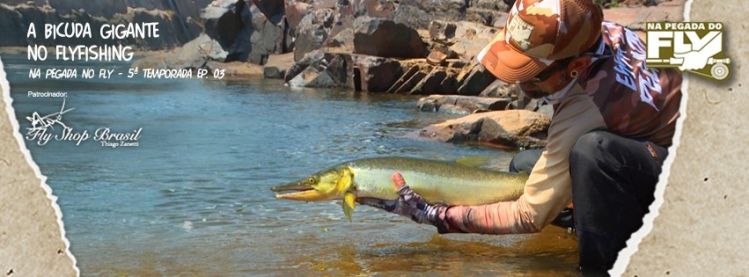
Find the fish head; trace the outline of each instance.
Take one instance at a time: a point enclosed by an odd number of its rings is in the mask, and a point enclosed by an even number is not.
[[[352,188],[352,174],[350,169],[345,166],[340,166],[321,171],[294,182],[273,187],[271,190],[276,193],[276,199],[282,199],[304,201],[319,201],[343,199],[345,194]]]

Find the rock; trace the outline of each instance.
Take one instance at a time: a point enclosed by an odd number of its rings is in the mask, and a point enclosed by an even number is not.
[[[303,17],[297,28],[297,36],[295,42],[294,57],[296,61],[300,60],[309,52],[320,48],[327,39],[333,26],[334,18],[334,12],[330,9],[323,9],[319,10],[314,10]]]
[[[465,77],[461,79],[459,78],[460,86],[457,92],[462,95],[477,95],[480,93],[496,79],[489,71],[485,69],[483,65],[476,63],[470,71]]]
[[[442,112],[443,107],[449,107],[451,106],[458,107],[466,111],[466,113],[471,113],[491,111],[504,110],[512,100],[511,98],[503,98],[483,97],[456,95],[432,95],[420,98],[417,103],[419,110],[423,111]]]
[[[438,1],[416,0],[401,0],[398,5],[392,16],[393,20],[415,29],[427,29],[432,19],[446,20],[451,21],[459,21],[465,19],[465,12],[468,7],[466,0],[444,0]]]
[[[329,88],[333,87],[346,88],[353,88],[353,78],[351,77],[353,70],[353,64],[351,55],[344,53],[329,53],[318,50],[309,53],[299,61],[289,68],[284,79],[291,87],[308,87]]]
[[[117,41],[124,45],[129,45],[139,49],[148,50],[170,49],[184,44],[197,37],[203,30],[203,23],[198,17],[202,8],[208,4],[210,0],[176,1],[78,1],[60,0],[38,1],[17,1],[4,1],[0,7],[0,26],[4,27],[0,40],[0,46],[24,46],[37,43],[48,45],[54,44],[63,45],[80,45],[82,40],[74,38],[61,38],[53,41],[44,39],[43,32],[44,23],[74,22],[91,24],[93,37],[86,40],[86,44],[112,44],[112,40],[106,40],[98,36],[98,30],[104,24],[108,24],[128,22],[158,22],[160,38],[156,39],[126,39]],[[37,38],[27,38],[26,33],[30,23],[34,23],[38,34]]]
[[[457,29],[457,25],[452,22],[439,21],[435,20],[430,22],[429,31],[430,39],[437,42],[444,43],[449,43],[454,38]]]
[[[285,5],[284,0],[252,0],[252,2],[265,16],[267,18],[276,24],[283,20],[285,12]]]
[[[470,0],[469,3],[470,8],[467,9],[466,14],[466,18],[467,20],[483,24],[489,26],[501,27],[505,24],[507,17],[507,13],[512,6],[502,1],[490,0]]]
[[[174,69],[191,68],[204,68],[207,61],[224,61],[228,53],[222,49],[221,45],[216,41],[212,39],[205,34],[203,34],[182,46],[165,53],[152,53],[134,62],[133,66],[144,68],[148,67],[157,68],[170,68]]]
[[[387,19],[367,17],[358,17],[354,23],[354,53],[377,56],[397,58],[424,58],[427,54],[427,49],[425,44],[417,32],[413,29],[405,25]]]
[[[391,59],[379,57],[353,54],[354,70],[354,85],[357,91],[378,92],[384,92],[393,85],[397,79],[402,73],[402,69],[399,62]]]
[[[452,37],[446,36],[450,33],[445,33],[450,51],[455,52],[459,58],[467,60],[474,60],[476,56],[483,48],[495,38],[499,29],[475,23],[462,21],[460,22],[454,22],[455,26],[455,31]]]
[[[286,45],[285,21],[276,17],[270,18],[256,5],[248,0],[216,0],[204,10],[202,17],[206,20],[206,33],[218,42],[229,52],[226,61],[247,61],[257,64],[263,64],[267,61],[267,57],[271,54],[284,52]],[[271,11],[275,11],[279,7],[271,8],[275,5],[269,5],[265,7]]]
[[[263,74],[265,78],[274,79],[283,79],[285,75],[288,70],[294,63],[293,58],[293,53],[287,53],[285,54],[270,55],[267,62],[263,68]]]
[[[311,10],[311,5],[307,3],[301,2],[294,0],[285,0],[285,16],[290,29],[296,29],[304,16]]]
[[[391,17],[396,8],[394,1],[386,0],[353,0],[353,4],[355,11],[355,17],[363,16],[378,17],[388,18]]]
[[[332,48],[338,48],[342,51],[353,52],[354,48],[353,44],[354,38],[354,33],[352,28],[346,28],[331,37],[325,42],[324,46]]]
[[[496,79],[481,92],[478,96],[487,97],[507,97],[515,99],[519,97],[523,94],[519,87],[515,84],[508,84],[502,81],[503,80]]]
[[[447,73],[443,69],[439,67],[433,67],[433,69],[428,73],[418,82],[414,86],[409,92],[409,94],[414,94],[418,95],[438,93],[445,93],[441,90],[440,85],[445,78],[447,77]]]
[[[449,54],[446,48],[440,47],[434,47],[430,52],[426,59],[429,64],[434,65],[441,65],[449,58]]]
[[[420,136],[445,142],[461,143],[466,142],[477,142],[483,145],[493,146],[503,148],[517,148],[521,147],[530,148],[536,148],[545,145],[546,132],[551,121],[546,115],[525,110],[512,110],[508,111],[497,111],[474,114],[428,126],[419,132]]]

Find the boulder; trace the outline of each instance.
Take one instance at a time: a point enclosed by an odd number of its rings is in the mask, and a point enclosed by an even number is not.
[[[201,68],[205,67],[206,63],[210,61],[224,61],[228,53],[224,51],[220,44],[206,35],[202,34],[193,40],[187,43],[182,46],[168,52],[156,52],[147,54],[146,56],[134,62],[133,66],[145,68],[147,67],[156,68],[170,68],[174,69],[191,68]]]
[[[352,55],[354,64],[354,86],[358,91],[377,92],[384,92],[393,85],[399,76],[403,74],[401,66],[399,62],[395,60],[387,58],[364,55],[359,55],[355,54]]]
[[[259,8],[264,6],[267,12],[278,12],[276,5],[265,4],[262,6],[258,6],[248,0],[216,0],[204,10],[202,17],[206,20],[206,33],[212,38],[216,40],[229,52],[225,61],[247,61],[257,64],[264,64],[270,54],[283,53],[286,48],[285,22],[276,15],[270,18]]]
[[[397,23],[388,19],[368,17],[359,17],[354,22],[354,53],[361,54],[385,57],[398,58],[422,58],[427,56],[427,50],[426,45],[422,40],[417,31],[403,24]]]
[[[491,111],[504,110],[512,100],[511,98],[478,97],[476,96],[450,95],[431,95],[429,96],[420,98],[417,103],[418,108],[420,111],[433,112],[443,112],[443,108],[447,107],[450,108],[450,113],[454,113],[455,107],[459,108],[467,113],[473,113]]]
[[[320,49],[328,38],[334,22],[334,13],[332,9],[320,9],[307,13],[302,19],[297,27],[297,35],[295,40],[294,59],[297,61],[303,58],[308,53],[313,50]]]
[[[283,79],[285,75],[288,70],[294,63],[293,58],[293,53],[288,53],[284,54],[269,55],[268,62],[263,66],[263,74],[265,78],[274,79]]]
[[[524,110],[511,110],[507,111],[498,111],[473,114],[436,124],[430,125],[418,132],[420,136],[445,142],[459,143],[470,142],[476,142],[483,145],[505,148],[536,148],[545,146],[546,132],[551,121],[549,117],[543,114]]]

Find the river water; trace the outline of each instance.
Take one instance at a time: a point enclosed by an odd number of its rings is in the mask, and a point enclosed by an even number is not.
[[[408,156],[451,161],[466,156],[489,156],[486,167],[505,170],[512,154],[495,150],[414,139],[408,135],[419,128],[450,116],[416,112],[415,98],[328,90],[291,90],[274,81],[254,80],[243,82],[182,80],[168,81],[117,78],[112,80],[30,81],[27,77],[30,66],[24,57],[7,55],[2,57],[9,77],[15,111],[23,132],[31,124],[25,119],[35,111],[42,115],[60,110],[61,98],[28,98],[27,91],[67,91],[66,108],[75,108],[64,115],[64,122],[79,131],[107,127],[125,132],[143,128],[138,147],[107,148],[88,140],[80,144],[54,140],[43,146],[25,141],[60,204],[71,249],[84,276],[135,275],[239,276],[254,275],[331,275],[335,276],[424,274],[431,275],[500,275],[545,276],[574,275],[577,256],[574,238],[558,227],[550,227],[540,234],[495,236],[453,234],[438,235],[435,229],[367,207],[357,207],[351,224],[344,217],[339,202],[306,203],[275,200],[269,188],[346,160],[378,156]],[[125,65],[100,65],[120,69]]]

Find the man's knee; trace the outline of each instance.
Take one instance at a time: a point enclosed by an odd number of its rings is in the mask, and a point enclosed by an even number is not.
[[[605,156],[610,154],[608,150],[613,142],[613,134],[605,131],[593,131],[580,136],[572,148],[570,154],[570,161],[571,173],[575,168],[588,167],[592,166],[597,167],[603,165],[600,161],[604,159]]]

